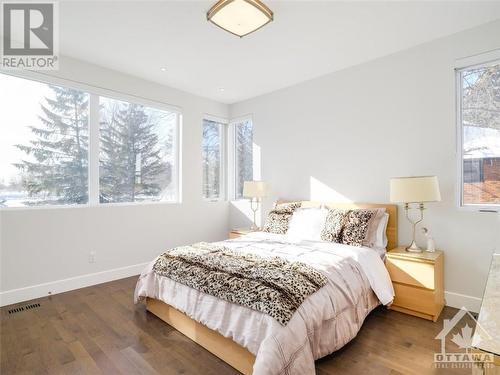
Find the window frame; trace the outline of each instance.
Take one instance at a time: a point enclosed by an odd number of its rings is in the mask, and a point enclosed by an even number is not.
[[[11,211],[78,208],[146,205],[165,204],[182,204],[182,185],[181,181],[182,171],[182,148],[182,113],[180,107],[131,94],[92,85],[69,79],[55,77],[45,73],[30,71],[2,71],[1,74],[37,82],[42,84],[53,85],[83,91],[89,95],[89,122],[88,127],[89,131],[88,162],[88,202],[84,204],[62,204],[16,207],[0,207],[0,211]],[[116,202],[104,203],[99,203],[99,162],[100,142],[99,97],[103,97],[146,106],[158,110],[171,112],[176,114],[176,121],[174,133],[174,182],[176,190],[176,199],[171,201]]]
[[[473,203],[465,203],[463,198],[464,190],[463,146],[462,99],[463,95],[462,76],[463,71],[500,64],[500,50],[495,51],[491,51],[487,53],[473,56],[468,58],[460,59],[455,66],[455,95],[456,119],[457,163],[457,178],[458,182],[456,191],[457,195],[457,205],[460,210],[468,211],[491,212],[500,212],[500,204],[496,204],[492,203],[488,204],[482,203],[477,204]]]
[[[250,121],[252,124],[252,136],[253,134],[253,116],[249,114],[231,119],[229,123],[229,131],[231,139],[231,158],[230,162],[231,166],[231,182],[229,188],[231,195],[231,200],[235,201],[248,200],[242,196],[243,197],[237,197],[238,171],[237,144],[237,135],[236,126],[240,123],[246,121]],[[254,161],[252,155],[252,165],[254,168]],[[254,170],[254,179],[256,179],[255,174],[255,167]]]
[[[220,143],[220,161],[219,184],[219,189],[220,193],[218,198],[210,198],[203,196],[203,164],[202,167],[202,190],[201,195],[204,202],[216,202],[227,201],[228,193],[228,165],[228,141],[227,143],[228,135],[228,130],[229,120],[225,118],[208,114],[204,114],[201,123],[201,135],[203,136],[203,130],[204,120],[218,123],[220,126],[220,135],[219,139]],[[203,137],[200,141],[203,143]],[[202,160],[203,162],[203,155],[202,153]]]

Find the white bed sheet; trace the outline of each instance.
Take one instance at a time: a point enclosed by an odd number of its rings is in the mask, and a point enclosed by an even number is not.
[[[373,249],[345,245],[328,242],[295,240],[286,236],[260,232],[255,232],[237,239],[222,242],[227,247],[247,252],[278,256],[307,263],[328,277],[328,283],[304,301],[286,326],[282,326],[271,317],[260,312],[216,298],[164,277],[156,275],[152,270],[155,260],[149,264],[140,276],[135,291],[135,302],[145,297],[159,299],[185,313],[190,317],[240,344],[256,355],[253,375],[268,374],[315,374],[314,361],[342,347],[356,335],[368,313],[380,302],[385,305],[392,302],[394,293],[391,281],[382,259]]]

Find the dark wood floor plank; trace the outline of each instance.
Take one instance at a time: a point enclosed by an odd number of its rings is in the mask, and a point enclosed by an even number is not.
[[[135,374],[177,374],[236,375],[237,371],[147,311],[143,304],[133,305],[133,295],[137,276],[2,308],[0,310],[0,374]],[[427,374],[452,375],[470,373],[468,369],[433,369],[433,355],[439,348],[439,342],[434,339],[442,328],[442,319],[449,319],[456,313],[457,309],[445,308],[439,320],[435,323],[379,307],[369,315],[357,337],[342,349],[316,362],[316,373],[322,375],[341,374],[345,375],[372,374],[376,375]],[[7,313],[10,308],[36,302],[42,305],[38,308],[13,314]]]
[[[94,339],[85,328],[83,324],[84,316],[83,314],[72,314],[67,311],[63,313],[63,319],[61,320],[61,324],[66,330],[70,330],[88,354],[92,359],[103,374],[119,374],[120,372],[117,366],[116,367],[108,355],[110,353],[105,353],[97,344]]]
[[[86,350],[84,346],[78,341],[73,341],[67,345],[77,360],[73,364],[68,366],[65,370],[71,370],[75,373],[88,374],[92,374],[101,375],[102,373],[96,363],[90,355]]]

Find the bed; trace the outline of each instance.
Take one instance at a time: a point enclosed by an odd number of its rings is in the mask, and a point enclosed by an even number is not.
[[[315,374],[314,361],[339,349],[356,336],[366,316],[379,304],[391,304],[394,294],[391,282],[380,254],[369,248],[352,246],[322,241],[303,240],[279,234],[256,232],[239,238],[218,243],[226,248],[245,253],[280,257],[305,263],[326,276],[327,283],[303,301],[286,325],[280,324],[269,315],[241,305],[228,302],[153,272],[154,261],[149,264],[139,278],[135,293],[135,301],[145,300],[149,311],[239,371],[244,374]],[[301,207],[315,207],[321,204],[329,208],[351,209],[384,208],[388,215],[387,230],[387,249],[397,246],[397,209],[396,205],[374,204],[348,204],[324,203],[305,201]]]

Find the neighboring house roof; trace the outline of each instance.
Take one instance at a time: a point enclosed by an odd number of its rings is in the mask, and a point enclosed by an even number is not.
[[[464,127],[464,150],[466,151],[464,154],[464,159],[482,158],[489,157],[500,157],[500,130],[471,127]]]

